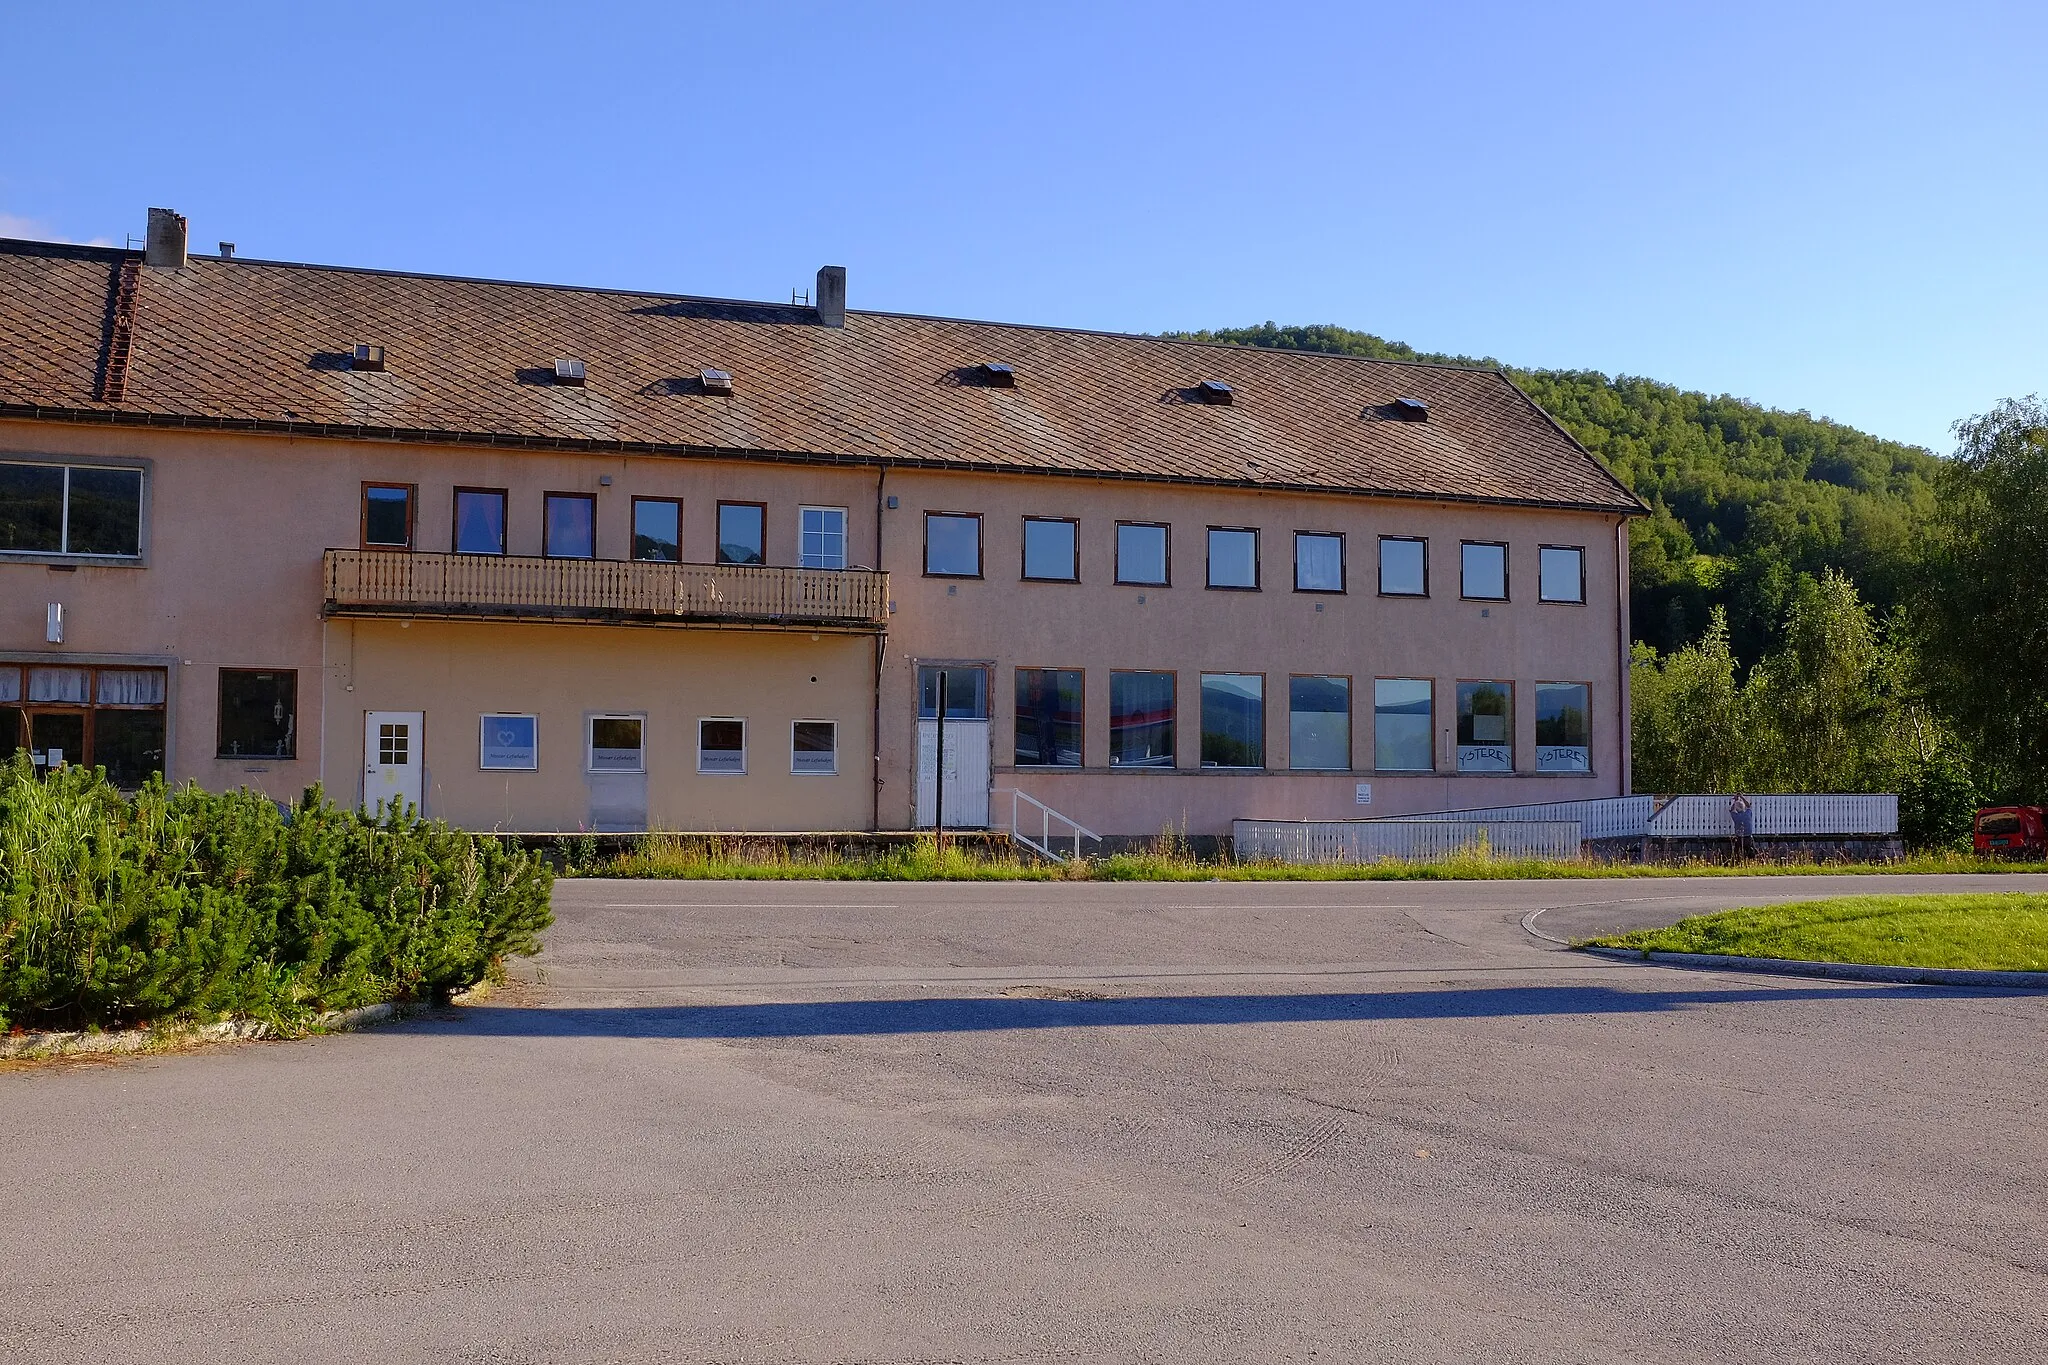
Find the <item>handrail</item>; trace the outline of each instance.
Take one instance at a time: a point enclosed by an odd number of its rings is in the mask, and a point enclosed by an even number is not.
[[[1100,845],[1102,837],[1022,790],[1013,788],[1007,789],[1012,797],[1010,831],[1013,839],[1054,862],[1065,863],[1068,859],[1052,849],[1052,823],[1055,819],[1070,828],[1072,843],[1072,857],[1078,859],[1081,855],[1081,841],[1084,837]],[[1041,833],[1039,840],[1033,840],[1020,826],[1019,799],[1037,808],[1041,815]],[[1062,840],[1070,836],[1062,834]]]

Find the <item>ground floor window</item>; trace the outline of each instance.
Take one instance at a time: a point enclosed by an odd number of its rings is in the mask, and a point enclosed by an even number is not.
[[[1537,682],[1536,687],[1537,718],[1536,723],[1537,770],[1549,772],[1589,772],[1589,689],[1586,684]]]
[[[1350,678],[1323,676],[1296,676],[1289,680],[1289,767],[1298,770],[1348,770],[1350,766]]]
[[[217,756],[224,758],[292,758],[296,756],[296,670],[222,669],[219,674],[219,691]]]
[[[1263,768],[1264,762],[1263,676],[1258,674],[1205,674],[1201,676],[1202,700],[1201,762],[1204,767]]]
[[[588,731],[587,768],[592,773],[645,772],[645,717],[636,715],[602,715],[590,718]]]
[[[484,770],[537,771],[537,718],[530,714],[486,714],[481,717],[479,767]]]
[[[1015,673],[1015,732],[1014,761],[1017,766],[1050,767],[1080,767],[1083,763],[1083,675],[1081,670],[1018,668]]]
[[[39,770],[66,765],[101,766],[115,785],[133,789],[164,769],[167,673],[163,668],[52,666],[0,663],[0,761],[26,750]]]
[[[1114,766],[1173,768],[1175,764],[1175,675],[1170,672],[1115,671],[1111,673],[1110,763]]]
[[[837,723],[832,721],[800,720],[793,722],[791,769],[793,774],[831,775],[837,773]]]
[[[744,774],[746,770],[745,757],[745,720],[735,718],[708,718],[699,721],[699,743],[698,772],[708,774]]]
[[[1513,772],[1512,724],[1513,683],[1503,681],[1469,681],[1459,683],[1457,689],[1457,765],[1460,772]]]
[[[1386,771],[1430,771],[1433,767],[1433,686],[1430,680],[1383,678],[1375,680],[1374,717],[1374,767]]]

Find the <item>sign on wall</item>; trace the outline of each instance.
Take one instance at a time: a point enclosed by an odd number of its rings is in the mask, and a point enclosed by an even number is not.
[[[486,714],[481,717],[480,750],[480,767],[486,770],[537,770],[537,722],[533,715],[505,714]]]

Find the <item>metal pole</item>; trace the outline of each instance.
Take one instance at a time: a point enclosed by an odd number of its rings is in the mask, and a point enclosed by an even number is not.
[[[944,803],[944,780],[945,726],[947,715],[948,673],[942,669],[937,674],[938,695],[936,713],[935,772],[935,843],[938,851],[942,856],[945,848]]]

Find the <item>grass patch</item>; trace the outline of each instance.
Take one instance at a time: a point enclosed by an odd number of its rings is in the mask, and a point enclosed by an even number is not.
[[[1583,946],[1897,966],[1983,970],[2048,971],[2048,895],[2016,893],[1854,896],[1740,909],[1686,919],[1670,927],[1590,940]]]
[[[685,880],[942,881],[1358,881],[1560,879],[1643,877],[1899,873],[1940,874],[2029,870],[2026,866],[1951,853],[1925,854],[1887,865],[1832,863],[1687,863],[1650,865],[1495,857],[1481,850],[1422,863],[1389,859],[1359,864],[1292,864],[1195,858],[1172,833],[1160,836],[1152,849],[1054,864],[952,843],[942,851],[932,836],[877,853],[851,855],[774,840],[651,833],[617,855],[579,857],[569,848],[562,855],[566,875]]]

